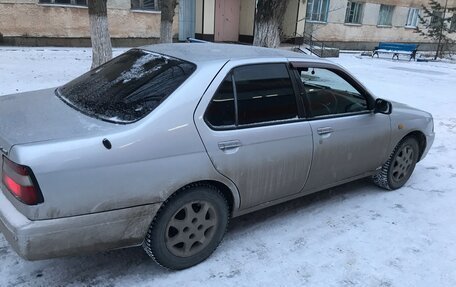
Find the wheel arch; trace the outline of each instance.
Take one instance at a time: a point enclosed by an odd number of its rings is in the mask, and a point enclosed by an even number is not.
[[[419,147],[419,151],[418,162],[420,161],[423,154],[426,148],[427,143],[426,138],[426,137],[423,132],[419,131],[420,130],[416,130],[410,132],[405,136],[401,139],[401,141],[405,139],[406,138],[411,137],[416,139],[418,143]]]
[[[199,181],[195,181],[187,184],[181,187],[168,195],[164,202],[178,193],[183,192],[187,189],[200,186],[209,186],[214,187],[222,193],[226,200],[228,204],[230,215],[231,218],[239,205],[240,198],[237,190],[233,190],[234,187],[231,188],[226,184],[220,181],[214,180],[201,180]]]

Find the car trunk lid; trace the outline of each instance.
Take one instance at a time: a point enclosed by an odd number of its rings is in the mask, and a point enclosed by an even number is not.
[[[54,92],[55,88],[10,95],[0,96],[0,150],[6,155],[13,145],[30,143],[61,139],[93,136],[105,134],[121,126],[86,116],[66,104],[57,97]]]

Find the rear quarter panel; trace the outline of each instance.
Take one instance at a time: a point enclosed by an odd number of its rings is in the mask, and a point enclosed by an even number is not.
[[[14,161],[31,167],[37,179],[44,197],[44,203],[34,206],[27,206],[7,195],[17,208],[30,219],[42,219],[57,218],[105,211],[159,202],[163,201],[178,189],[192,182],[203,180],[216,180],[228,185],[231,190],[236,190],[232,183],[215,171],[209,159],[193,122],[193,114],[196,106],[213,77],[220,69],[223,63],[206,63],[204,67],[199,67],[191,77],[146,118],[130,126],[131,128],[118,133],[95,137],[14,146],[9,156]],[[101,144],[104,137],[112,142],[112,149],[108,150]],[[235,201],[239,201],[235,195]]]

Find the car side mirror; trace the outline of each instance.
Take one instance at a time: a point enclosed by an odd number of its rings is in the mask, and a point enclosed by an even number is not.
[[[392,103],[388,101],[380,98],[375,100],[374,113],[389,114],[391,114],[392,110]]]

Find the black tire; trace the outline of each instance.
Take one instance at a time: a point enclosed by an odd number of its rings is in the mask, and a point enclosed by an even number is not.
[[[164,202],[150,226],[145,239],[143,246],[147,254],[163,267],[175,270],[179,270],[191,267],[203,261],[213,253],[222,240],[228,226],[229,214],[229,209],[227,201],[220,191],[214,187],[205,185],[203,186],[191,186],[181,190]]]
[[[408,137],[399,142],[399,143],[393,151],[388,160],[382,167],[379,173],[373,176],[374,183],[380,187],[389,190],[394,190],[400,188],[405,184],[412,174],[419,157],[419,145],[417,140],[412,137]]]

